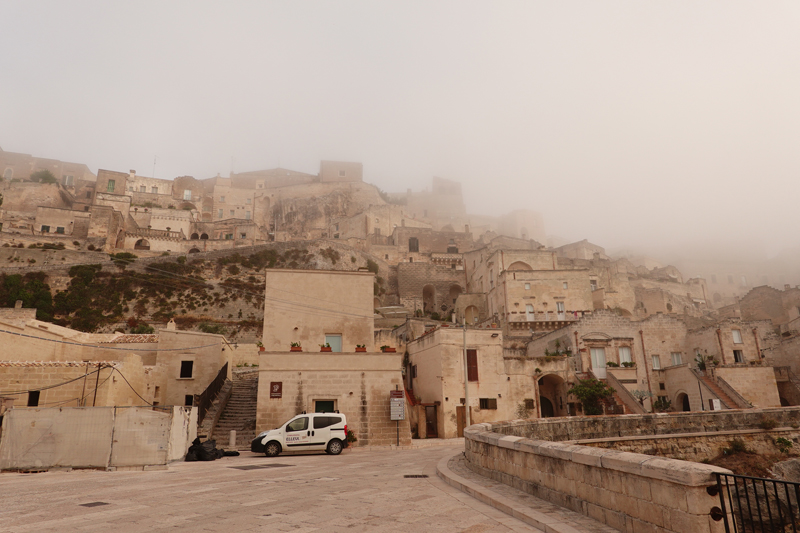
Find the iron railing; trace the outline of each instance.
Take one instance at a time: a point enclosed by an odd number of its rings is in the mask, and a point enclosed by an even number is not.
[[[717,473],[716,477],[721,509],[712,509],[712,519],[723,520],[726,533],[797,533],[800,528],[800,483],[765,478]]]
[[[194,397],[194,405],[198,407],[198,425],[202,422],[208,410],[211,406],[227,378],[228,364],[227,362],[220,370],[217,376],[209,385],[204,392]]]

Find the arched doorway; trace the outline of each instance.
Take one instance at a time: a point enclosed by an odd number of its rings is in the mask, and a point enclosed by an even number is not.
[[[459,295],[463,292],[462,288],[458,285],[452,285],[449,290],[448,299],[447,305],[454,305]]]
[[[690,401],[688,395],[685,393],[679,393],[676,399],[676,407],[680,409],[685,412],[691,411]]]
[[[555,374],[549,374],[542,377],[538,380],[541,410],[542,417],[566,416],[568,412],[566,393],[567,389],[564,379]]]
[[[195,232],[196,233],[192,233],[190,239],[193,240],[198,240],[199,238],[199,234]]]
[[[465,317],[467,324],[476,324],[479,320],[479,312],[477,307],[473,305],[469,305],[465,310]]]
[[[134,249],[139,250],[150,250],[150,242],[144,239],[140,239],[134,244]]]
[[[209,237],[207,233],[203,233],[200,235],[200,239],[203,240],[207,240]]]
[[[189,250],[190,255],[191,254],[194,253],[198,253],[201,251],[197,248],[193,248]]]
[[[543,396],[540,396],[541,414],[542,418],[555,417],[555,413],[553,405],[549,399]]]
[[[436,291],[434,285],[425,285],[423,288],[423,313],[431,313],[436,311],[435,307],[436,301]]]

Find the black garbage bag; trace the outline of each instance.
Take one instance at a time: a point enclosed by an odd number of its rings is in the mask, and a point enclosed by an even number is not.
[[[241,454],[237,451],[224,451],[224,456],[238,456]]]
[[[190,448],[186,455],[185,460],[185,461],[189,462],[198,461],[197,455],[196,455],[195,451],[191,448]]]
[[[197,448],[196,452],[197,456],[200,461],[212,461],[218,458],[216,450],[216,443],[214,439],[201,443]]]

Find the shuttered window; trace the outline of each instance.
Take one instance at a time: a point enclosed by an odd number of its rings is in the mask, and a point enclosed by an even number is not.
[[[478,376],[477,350],[467,350],[467,374],[469,382],[475,382],[479,381]]]

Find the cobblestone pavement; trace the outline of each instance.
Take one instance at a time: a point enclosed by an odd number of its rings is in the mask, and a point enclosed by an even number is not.
[[[318,531],[333,532],[535,532],[539,531],[445,484],[436,474],[436,464],[442,457],[451,456],[464,449],[454,445],[406,450],[375,449],[355,452],[347,449],[341,456],[315,455],[282,456],[271,458],[244,451],[240,457],[226,457],[210,463],[175,463],[167,470],[140,472],[79,471],[30,474],[0,473],[0,532],[96,531],[120,533],[156,531],[283,531],[302,533]],[[425,475],[429,478],[405,478],[404,475]],[[101,501],[106,505],[84,506]]]

